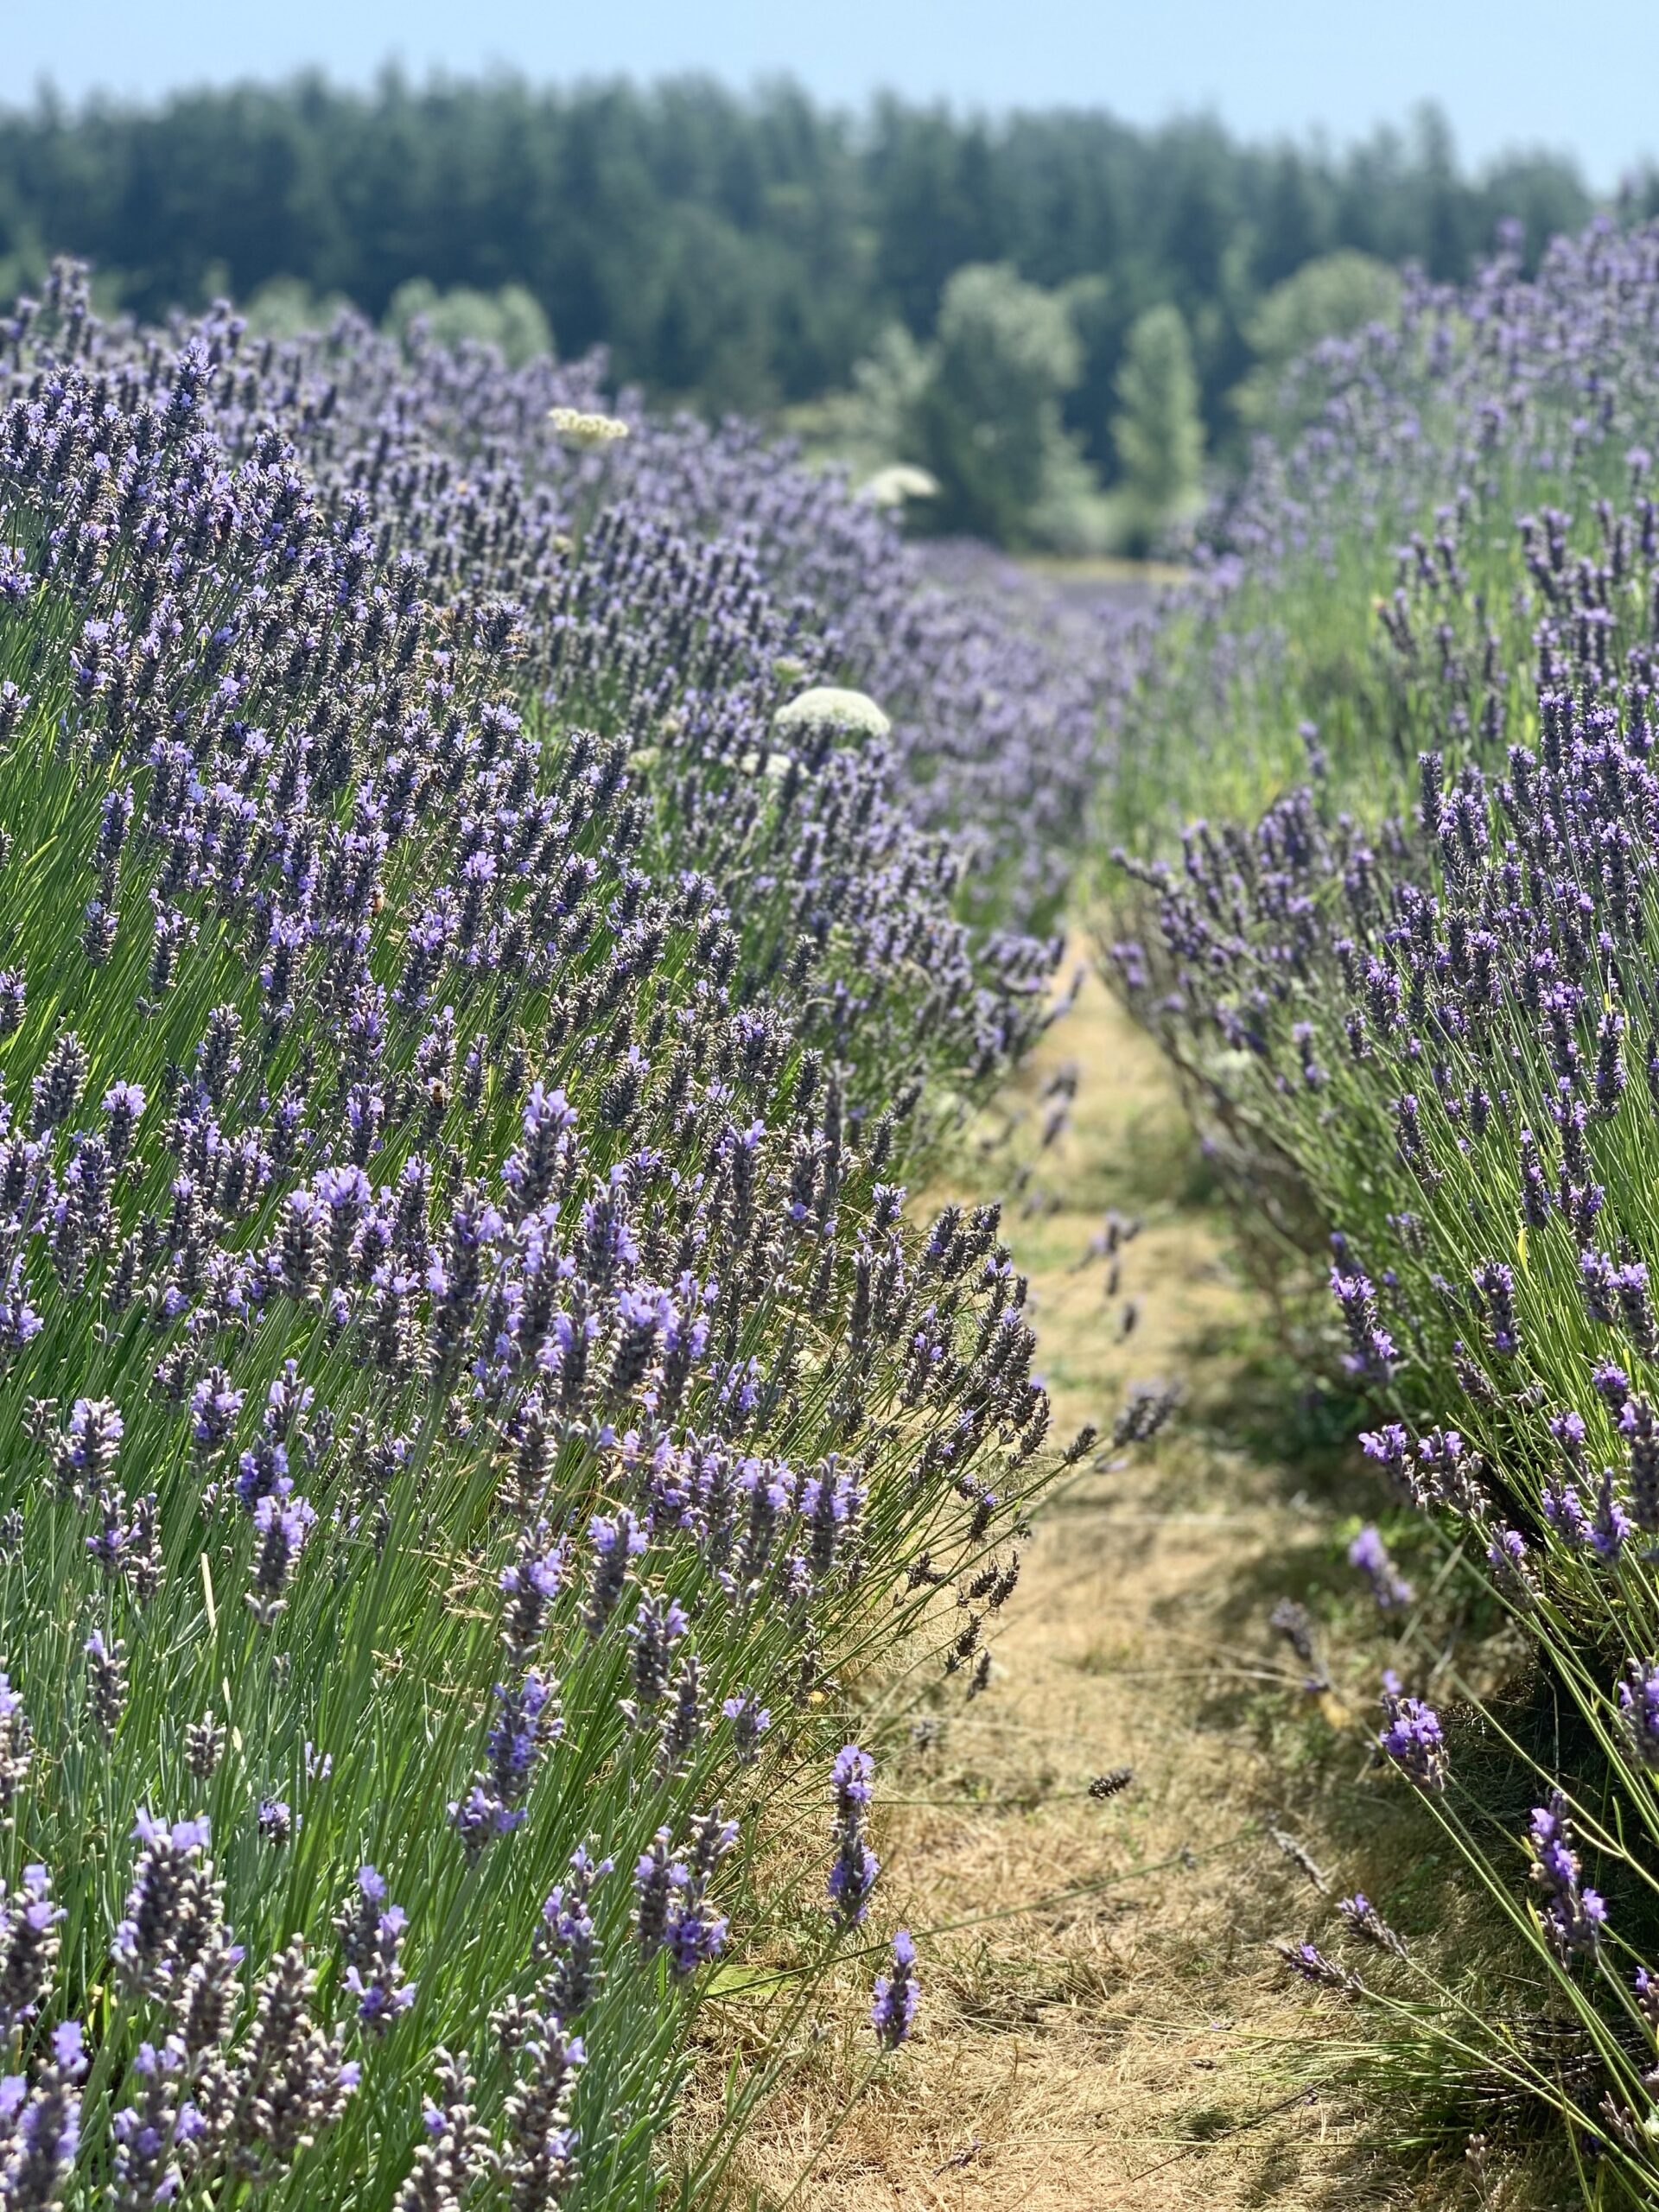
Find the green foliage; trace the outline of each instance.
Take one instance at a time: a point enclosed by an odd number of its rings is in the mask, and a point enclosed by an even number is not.
[[[850,389],[791,410],[785,420],[809,449],[843,461],[855,480],[862,480],[889,465],[911,447],[911,432],[929,376],[929,354],[901,323],[893,322],[881,330],[870,353],[854,365]]]
[[[1372,322],[1393,323],[1398,317],[1401,285],[1396,271],[1374,257],[1348,248],[1309,262],[1268,293],[1249,319],[1245,331],[1258,365],[1233,394],[1233,404],[1242,421],[1249,428],[1292,429],[1296,419],[1283,410],[1279,391],[1284,372],[1293,361],[1327,338],[1346,336]]]
[[[1148,309],[1134,325],[1116,387],[1121,407],[1113,418],[1112,433],[1120,463],[1125,538],[1141,550],[1195,513],[1200,502],[1205,430],[1198,411],[1198,391],[1185,324],[1178,308],[1166,304]]]
[[[916,456],[941,482],[940,519],[944,527],[973,531],[1004,543],[1017,544],[1043,535],[1040,515],[1065,498],[1082,465],[1062,428],[1059,401],[1080,373],[1079,347],[1063,301],[1024,282],[1007,265],[973,264],[958,270],[946,285],[925,378],[916,400],[911,432]]]
[[[321,296],[302,279],[279,276],[261,287],[243,309],[251,335],[259,338],[289,339],[308,332],[328,328],[338,314],[350,306],[343,295]]]
[[[407,340],[416,321],[423,325],[428,339],[452,351],[470,341],[497,346],[511,367],[554,352],[554,335],[544,313],[532,295],[521,284],[508,284],[492,295],[461,286],[442,295],[429,281],[421,277],[402,285],[392,298],[386,318],[387,329]]]
[[[977,534],[1007,545],[1091,550],[1100,537],[1100,502],[1094,474],[1062,419],[1061,403],[1081,373],[1081,350],[1068,296],[1027,284],[1007,264],[971,264],[957,270],[947,283],[933,341],[919,346],[900,323],[886,327],[871,354],[854,367],[851,390],[791,411],[789,420],[810,448],[842,462],[857,480],[897,480],[895,472],[919,469],[934,487],[924,511],[930,527]]]

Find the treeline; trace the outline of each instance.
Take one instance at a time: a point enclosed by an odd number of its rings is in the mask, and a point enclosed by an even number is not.
[[[1524,221],[1530,247],[1586,215],[1588,194],[1571,164],[1547,156],[1510,161],[1474,179],[1457,165],[1445,125],[1431,115],[1338,156],[1288,146],[1246,147],[1204,120],[1142,130],[1090,111],[1024,114],[993,122],[884,98],[861,118],[827,110],[787,86],[745,98],[701,80],[551,90],[511,80],[415,86],[390,73],[370,92],[335,91],[319,79],[181,94],[149,109],[54,102],[0,117],[0,256],[25,277],[54,249],[90,256],[122,304],[149,316],[226,291],[244,301],[279,276],[350,298],[378,319],[411,279],[448,288],[525,287],[549,320],[562,353],[607,343],[620,376],[705,406],[760,411],[839,389],[893,321],[920,340],[932,333],[946,279],[965,264],[1005,263],[1044,289],[1096,279],[1078,328],[1084,357],[1065,412],[1092,460],[1110,467],[1109,423],[1128,331],[1149,307],[1173,302],[1190,330],[1202,412],[1212,436],[1225,429],[1225,398],[1252,365],[1249,325],[1260,298],[1306,261],[1344,247],[1459,276],[1507,214]]]

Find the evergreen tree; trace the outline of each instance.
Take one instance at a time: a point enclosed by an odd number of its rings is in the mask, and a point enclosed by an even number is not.
[[[1185,323],[1179,309],[1168,303],[1148,309],[1133,325],[1116,385],[1120,407],[1111,426],[1120,466],[1126,536],[1138,549],[1147,545],[1195,512],[1200,499],[1205,431],[1198,410],[1198,390]]]
[[[1012,545],[1029,540],[1037,511],[1056,495],[1071,454],[1060,419],[1060,401],[1081,372],[1078,341],[1062,299],[1025,283],[1006,264],[969,264],[953,274],[944,289],[928,372],[918,397],[915,457],[939,480],[941,525],[976,532]]]

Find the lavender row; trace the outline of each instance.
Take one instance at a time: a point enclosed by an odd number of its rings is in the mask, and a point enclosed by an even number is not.
[[[1332,783],[1370,818],[1379,766],[1409,775],[1417,749],[1455,750],[1468,708],[1451,702],[1449,726],[1438,727],[1383,637],[1377,601],[1394,607],[1401,550],[1414,543],[1435,563],[1448,529],[1461,550],[1454,593],[1475,576],[1486,621],[1519,643],[1516,712],[1528,709],[1526,635],[1510,622],[1508,547],[1517,516],[1553,507],[1588,518],[1597,501],[1624,494],[1630,448],[1652,449],[1659,435],[1659,384],[1653,367],[1659,327],[1659,237],[1602,222],[1550,246],[1535,278],[1524,278],[1512,241],[1464,289],[1434,285],[1408,271],[1398,320],[1325,341],[1288,370],[1280,408],[1301,429],[1282,443],[1261,438],[1246,481],[1212,517],[1193,557],[1194,582],[1166,607],[1159,649],[1120,658],[1121,727],[1106,810],[1114,835],[1148,855],[1194,810],[1247,819],[1303,773],[1306,722]],[[1417,651],[1432,665],[1446,609],[1438,607]]]
[[[1013,1535],[1053,1460],[1020,1282],[988,1210],[910,1228],[899,1178],[945,1116],[999,1075],[1041,1027],[1050,947],[971,934],[952,912],[960,854],[904,810],[875,710],[823,699],[823,606],[761,577],[757,531],[678,536],[645,506],[653,433],[639,432],[632,505],[548,435],[544,411],[593,395],[430,361],[412,385],[365,333],[246,363],[231,317],[170,337],[97,328],[76,272],[60,270],[47,301],[13,317],[0,429],[0,790],[6,930],[0,978],[0,2202],[35,2207],[227,2202],[401,2207],[650,2203],[688,2063],[690,2023],[738,1923],[766,1916],[753,1844],[763,1806],[822,1824],[822,1883],[800,2002],[837,1948],[873,1945],[868,1755],[849,1742],[847,1682],[900,1645],[944,1592],[949,1668],[982,1680],[982,1627],[1014,1587]],[[663,442],[738,518],[741,439]],[[917,2002],[908,1936],[876,1993],[874,2049],[902,2041]]]
[[[1655,768],[1659,536],[1649,448],[1659,419],[1650,337],[1659,309],[1659,237],[1600,229],[1554,250],[1532,287],[1502,257],[1467,294],[1416,302],[1428,326],[1372,336],[1309,367],[1343,385],[1321,428],[1258,478],[1238,515],[1238,603],[1276,604],[1293,644],[1324,605],[1365,584],[1376,529],[1395,530],[1390,587],[1347,610],[1365,645],[1364,676],[1299,733],[1304,778],[1251,822],[1192,823],[1179,861],[1130,860],[1103,953],[1109,973],[1188,1076],[1217,1142],[1293,1224],[1303,1205],[1332,1230],[1330,1277],[1341,1365],[1377,1414],[1362,1442],[1398,1500],[1435,1516],[1477,1561],[1532,1652],[1576,1709],[1584,1746],[1569,1770],[1511,1742],[1535,1787],[1522,1904],[1443,1713],[1391,1682],[1379,1748],[1445,1822],[1503,1913],[1528,1931],[1545,1985],[1586,2051],[1582,2079],[1566,2082],[1518,2029],[1507,2047],[1519,2079],[1639,2197],[1652,2193],[1658,1805],[1654,1791],[1659,1534],[1659,1332],[1650,1277],[1659,1250],[1650,1163],[1659,1116],[1659,778]],[[1352,1554],[1390,1612],[1411,1596],[1370,1530]],[[1312,1979],[1360,1986],[1322,1959]]]

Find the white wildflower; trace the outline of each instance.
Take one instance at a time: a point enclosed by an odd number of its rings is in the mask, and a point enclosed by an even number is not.
[[[912,464],[895,463],[879,469],[859,487],[856,496],[875,505],[886,508],[901,507],[906,500],[936,498],[941,488],[938,480],[927,471]]]
[[[875,702],[860,691],[832,686],[816,686],[801,694],[780,708],[773,717],[773,730],[780,735],[830,726],[849,738],[884,738],[892,728],[890,718]]]
[[[549,419],[556,435],[569,443],[582,448],[595,448],[617,442],[629,435],[629,425],[620,418],[599,412],[588,412],[562,404],[550,410]]]

